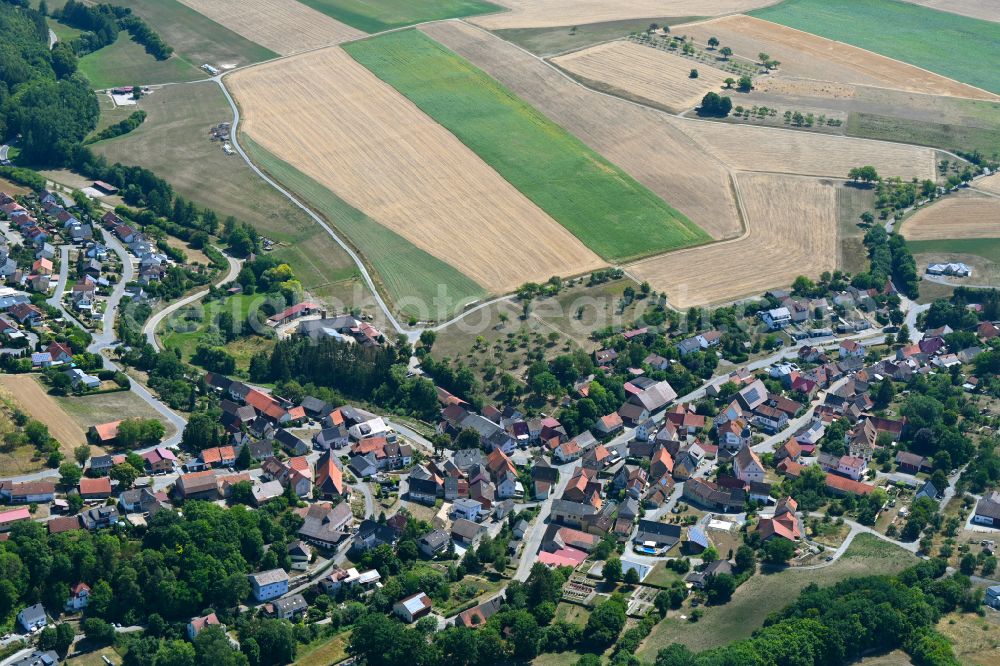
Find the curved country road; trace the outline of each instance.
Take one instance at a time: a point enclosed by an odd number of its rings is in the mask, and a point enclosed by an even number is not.
[[[179,309],[199,300],[210,292],[207,288],[175,302],[150,317],[144,325],[141,331],[147,340],[158,352],[161,348],[156,338],[156,330],[161,322]],[[215,286],[221,286],[234,281],[241,270],[242,262],[228,255],[224,255],[229,263],[229,271]]]

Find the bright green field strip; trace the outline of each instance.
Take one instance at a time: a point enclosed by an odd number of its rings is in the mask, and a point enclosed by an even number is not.
[[[176,55],[161,61],[146,53],[144,47],[131,40],[127,33],[122,33],[114,43],[87,55],[79,60],[79,68],[88,78],[95,89],[99,89],[128,85],[145,85],[176,82],[187,82],[209,77],[208,75]]]
[[[130,8],[143,19],[174,49],[176,54],[193,66],[199,67],[203,64],[220,65],[245,65],[277,57],[277,54],[235,33],[176,0],[117,0],[113,3]],[[127,37],[127,33],[122,33],[119,38]]]
[[[979,256],[996,263],[1000,264],[1000,238],[988,239],[957,239],[914,241],[907,241],[907,245],[913,254],[926,253],[967,254]]]
[[[753,16],[873,51],[993,92],[1000,92],[1000,68],[995,65],[1000,59],[1000,24],[979,20],[894,0],[787,0],[777,5],[750,12]]]
[[[502,7],[479,0],[299,0],[304,4],[330,16],[335,19],[365,32],[372,33],[429,21],[485,14],[503,11]]]
[[[244,134],[241,138],[243,146],[255,163],[288,188],[303,198],[305,203],[324,217],[353,243],[378,274],[375,278],[381,282],[389,297],[405,315],[438,317],[433,304],[441,286],[452,303],[451,310],[486,295],[486,290],[456,269],[424,251],[348,204],[322,185],[272,154]],[[423,313],[416,305],[400,304],[405,299],[415,300],[430,309]]]
[[[710,237],[675,209],[476,67],[416,30],[407,30],[349,44],[344,47],[353,57],[416,104],[423,111],[454,134],[490,166],[600,256],[610,261],[621,261],[711,241]]]

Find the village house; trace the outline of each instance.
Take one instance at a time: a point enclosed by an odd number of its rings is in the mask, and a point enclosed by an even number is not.
[[[288,592],[289,586],[289,578],[287,572],[279,568],[249,575],[248,577],[251,584],[253,594],[255,599],[262,602],[279,597]]]
[[[429,597],[423,592],[419,592],[402,599],[395,603],[393,607],[393,613],[407,623],[411,623],[424,616],[430,613],[432,607],[432,603]]]
[[[748,446],[744,446],[733,458],[733,465],[734,473],[739,480],[746,482],[763,482],[765,474],[765,469],[758,455]]]
[[[212,626],[223,626],[214,612],[204,616],[192,618],[188,623],[186,629],[188,638],[193,641],[203,629]]]

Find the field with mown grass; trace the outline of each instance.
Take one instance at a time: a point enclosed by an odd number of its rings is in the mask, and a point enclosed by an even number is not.
[[[971,18],[895,0],[786,0],[779,4],[750,12],[752,16],[863,48],[996,93],[1000,93],[1000,69],[991,65],[1000,59],[1000,24]]]
[[[304,4],[362,31],[373,33],[423,22],[484,14],[503,11],[503,8],[491,3],[479,0],[299,0]]]
[[[349,44],[344,47],[350,55],[413,102],[453,134],[522,193],[604,259],[618,261],[657,254],[710,241],[710,237],[687,218],[481,70],[417,30],[407,30]]]
[[[158,60],[146,52],[143,46],[133,41],[126,32],[122,32],[114,43],[82,57],[78,62],[78,70],[86,75],[94,89],[102,89],[118,86],[147,85],[194,81],[209,76],[197,67],[175,54],[164,60]]]

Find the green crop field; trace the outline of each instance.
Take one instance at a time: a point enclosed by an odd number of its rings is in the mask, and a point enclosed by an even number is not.
[[[277,57],[277,54],[235,33],[176,0],[115,0],[115,4],[131,8],[135,14],[143,18],[173,48],[178,56],[196,68],[203,64],[240,66]],[[119,38],[127,37],[127,33],[122,33]]]
[[[169,181],[177,192],[200,206],[214,208],[222,218],[231,215],[254,226],[264,235],[279,243],[273,255],[291,266],[313,298],[342,300],[351,305],[354,290],[360,283],[353,261],[313,220],[276,190],[265,183],[237,156],[225,156],[220,143],[209,141],[208,128],[232,119],[232,110],[218,85],[209,81],[164,87],[141,99],[137,108],[147,111],[147,120],[132,133],[91,145],[91,149],[113,161],[146,167]]]
[[[1000,24],[966,17],[896,0],[786,0],[780,4],[750,12],[753,16],[870,50],[990,91],[1000,93],[1000,69],[992,64],[1000,60]]]
[[[299,0],[304,4],[330,16],[335,19],[365,32],[374,33],[428,21],[492,13],[502,11],[502,7],[480,0]]]
[[[976,238],[974,239],[956,239],[913,241],[906,241],[912,254],[933,253],[977,255],[1000,265],[1000,238]]]
[[[240,140],[253,161],[282,184],[301,197],[307,205],[323,217],[358,249],[376,273],[376,277],[393,303],[399,304],[402,299],[416,299],[420,302],[430,304],[437,295],[439,285],[445,286],[448,295],[457,300],[472,301],[487,295],[485,290],[458,270],[413,245],[401,236],[381,225],[348,204],[313,179],[276,157],[244,135]],[[402,307],[401,312],[408,316],[418,316],[420,312],[409,307]]]
[[[708,242],[710,237],[675,209],[479,69],[420,32],[408,30],[348,44],[345,50],[382,80],[386,81],[456,136],[514,186],[603,258],[612,261],[622,261]]]
[[[86,75],[95,89],[102,89],[116,86],[135,85],[147,85],[164,83],[193,81],[203,78],[207,78],[207,74],[175,54],[163,61],[157,60],[146,52],[143,46],[135,42],[125,33],[121,33],[116,41],[112,44],[80,58],[78,67],[80,71]]]

